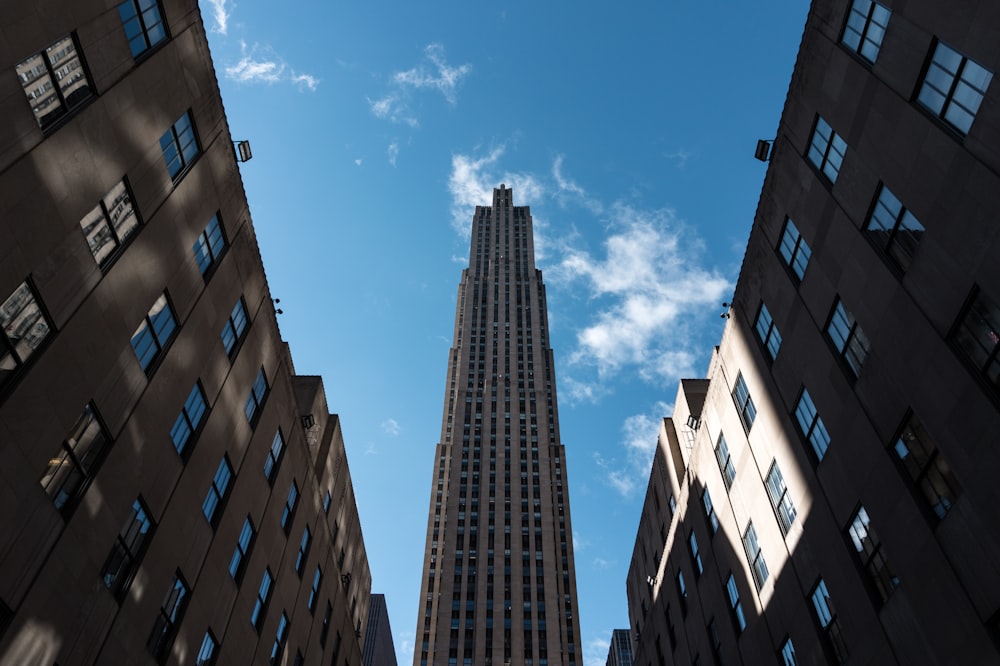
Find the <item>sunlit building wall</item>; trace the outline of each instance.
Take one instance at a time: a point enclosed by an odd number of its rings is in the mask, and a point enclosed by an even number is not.
[[[1000,663],[1000,526],[995,471],[1000,465],[995,433],[1000,425],[1000,234],[1000,94],[994,74],[1000,66],[1000,6],[991,2],[960,3],[816,0],[811,8],[727,324],[705,379],[682,381],[672,417],[663,423],[626,585],[637,664],[684,663]]]
[[[288,350],[281,340],[197,3],[193,0],[127,0],[123,3],[47,0],[4,4],[0,31],[0,229],[0,630],[0,664],[62,664],[359,663],[371,580],[338,417],[330,414],[320,378],[295,375]]]

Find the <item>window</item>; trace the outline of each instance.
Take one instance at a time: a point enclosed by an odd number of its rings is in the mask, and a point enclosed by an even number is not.
[[[239,346],[248,328],[248,316],[242,296],[237,302],[225,324],[221,335],[224,346],[230,359],[234,358]]]
[[[327,490],[324,497],[322,506],[324,514],[328,514],[332,499],[331,492]]]
[[[992,73],[974,61],[962,55],[941,42],[937,42],[930,62],[925,73],[917,99],[919,103],[962,134],[967,134],[971,127],[992,77]]]
[[[200,151],[191,117],[190,111],[186,111],[161,137],[160,144],[170,177],[175,181],[190,164]]]
[[[683,617],[687,617],[688,605],[688,596],[685,582],[682,571],[678,570],[676,578],[676,584],[682,616]]]
[[[791,638],[787,636],[781,645],[779,654],[782,666],[797,666],[794,647]]]
[[[321,567],[317,565],[307,601],[307,607],[310,613],[314,613],[323,576]]]
[[[754,326],[759,340],[764,346],[770,359],[775,360],[781,344],[781,337],[765,304],[762,302],[755,321]]]
[[[249,516],[246,519],[239,536],[238,541],[230,562],[229,568],[229,572],[238,585],[241,581],[246,568],[248,558],[255,539],[255,530],[252,522]]]
[[[741,421],[746,432],[749,433],[756,416],[756,409],[745,382],[740,371],[738,375],[733,389],[732,396],[737,408]]]
[[[810,162],[832,183],[836,182],[847,148],[846,142],[834,131],[824,118],[818,115],[807,155]]]
[[[202,506],[204,516],[213,528],[217,526],[225,501],[228,497],[233,471],[227,456],[224,454]]]
[[[696,580],[702,575],[704,571],[702,560],[700,556],[699,549],[695,533],[692,530],[689,535],[688,543],[694,567]]]
[[[911,414],[906,421],[900,434],[897,438],[892,450],[909,480],[929,507],[937,519],[944,518],[962,492],[961,487],[947,463],[941,455],[933,439],[915,416]]]
[[[16,72],[36,120],[41,128],[46,128],[79,106],[93,94],[75,38],[75,33],[72,33],[16,65]]]
[[[199,382],[196,382],[171,430],[170,434],[177,453],[186,459],[190,452],[187,448],[187,443],[203,422],[207,410],[204,395]]]
[[[311,542],[311,533],[307,525],[304,529],[299,548],[295,564],[295,571],[301,578],[306,562]]]
[[[258,373],[253,384],[249,395],[245,404],[245,415],[252,428],[256,426],[257,420],[259,417],[260,410],[267,396],[269,388],[263,367]]]
[[[788,219],[785,224],[779,247],[779,252],[798,280],[802,280],[811,255],[811,250],[800,234],[792,220]]]
[[[862,57],[872,63],[876,61],[887,27],[891,13],[889,9],[878,3],[871,0],[854,0],[848,16],[841,42],[857,53]]]
[[[147,646],[150,652],[158,663],[165,663],[189,599],[190,591],[181,573],[177,571],[175,575],[155,621]]]
[[[122,598],[133,578],[149,540],[153,525],[147,509],[140,497],[134,501],[130,517],[126,521],[120,531],[105,563],[101,574],[105,585],[116,598]]]
[[[176,329],[176,323],[173,311],[165,293],[160,295],[132,336],[131,341],[132,347],[143,370],[149,374],[155,363],[160,357],[166,346],[171,342]]]
[[[870,342],[852,315],[845,308],[839,296],[826,329],[827,334],[854,377],[858,377],[870,349]]]
[[[795,408],[795,417],[802,434],[810,443],[818,461],[822,460],[830,444],[830,437],[807,390],[804,387]]]
[[[741,603],[738,588],[734,576],[731,572],[726,583],[726,591],[728,596],[730,612],[732,617],[737,634],[741,634],[746,628],[746,620]]]
[[[161,16],[158,0],[127,0],[118,6],[118,9],[133,58],[137,57],[167,37],[166,29]]]
[[[201,233],[193,246],[194,255],[201,274],[206,277],[219,259],[226,246],[226,240],[217,213],[211,219],[206,227]]]
[[[28,361],[31,355],[38,350],[51,331],[51,327],[31,287],[26,280],[20,284],[0,306],[0,378],[0,387]]]
[[[866,229],[869,238],[903,271],[908,270],[925,229],[916,219],[900,202],[884,184],[880,188],[878,199],[869,219]]]
[[[751,568],[756,587],[760,590],[768,578],[769,574],[757,537],[756,531],[751,520],[748,526],[742,537],[743,543]]]
[[[281,657],[284,650],[288,632],[289,622],[287,615],[283,610],[280,618],[274,642],[271,650],[270,663],[275,665],[281,663]]]
[[[264,468],[264,472],[269,484],[273,486],[275,480],[276,480],[278,468],[282,459],[285,445],[280,428],[276,434],[268,453]]]
[[[100,421],[93,404],[88,404],[62,444],[58,452],[50,458],[47,468],[40,481],[45,491],[52,499],[54,506],[66,516],[72,510],[94,476],[111,441]]]
[[[992,387],[1000,389],[1000,360],[997,355],[1000,350],[1000,310],[994,301],[981,291],[977,289],[961,317],[952,337],[958,348]]]
[[[676,500],[672,493],[668,499],[668,505],[670,512],[671,519],[673,518],[676,512]]]
[[[209,629],[205,634],[204,638],[196,658],[195,666],[212,666],[216,663],[218,643],[211,631]]]
[[[733,480],[735,479],[736,472],[732,462],[728,446],[723,434],[720,432],[715,449],[715,455],[727,490],[731,488]]]
[[[702,499],[709,525],[711,534],[713,535],[719,530],[719,522],[707,487],[702,494]]]
[[[862,567],[866,572],[879,600],[884,603],[899,584],[898,578],[894,575],[889,567],[885,551],[872,526],[869,515],[864,506],[860,506],[853,518],[848,528],[848,535],[853,545]]]
[[[80,225],[89,247],[98,265],[106,269],[125,243],[138,228],[140,223],[127,182],[124,178],[114,186],[91,211],[81,219]]]
[[[765,480],[766,489],[780,527],[783,537],[787,534],[796,517],[797,513],[788,491],[779,467],[775,459],[772,464]]]
[[[295,481],[293,480],[288,493],[280,521],[280,523],[286,535],[290,532],[299,496],[299,490]]]
[[[272,589],[273,577],[269,568],[265,568],[259,588],[254,608],[252,612],[251,623],[257,631],[259,633],[263,624]]]
[[[847,659],[848,653],[836,613],[824,581],[820,579],[812,593],[811,598],[816,617],[822,633],[826,651],[835,663],[844,663]]]
[[[319,638],[320,647],[325,647],[326,641],[330,626],[332,614],[332,605],[328,600],[322,623]]]

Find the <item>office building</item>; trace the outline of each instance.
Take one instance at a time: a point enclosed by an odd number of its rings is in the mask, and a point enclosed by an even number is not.
[[[1000,468],[995,432],[1000,428],[1000,233],[1000,89],[994,73],[1000,68],[1000,5],[985,0],[946,4],[926,0],[815,0],[811,7],[726,327],[705,379],[682,380],[672,416],[663,423],[626,586],[636,657],[639,664],[735,663],[1000,664],[1000,498],[993,472]]]
[[[0,237],[0,660],[0,664],[60,664],[361,663],[362,620],[367,617],[370,577],[338,417],[330,414],[320,378],[296,375],[286,346],[281,340],[196,0],[125,0],[5,2],[0,41]]]
[[[458,292],[453,344],[449,356],[440,442],[435,450],[414,665],[501,665],[508,664],[576,666],[581,660],[565,451],[559,435],[553,355],[549,344],[545,292],[541,272],[535,268],[532,219],[528,206],[514,206],[512,191],[503,185],[493,191],[493,206],[477,206],[472,220],[469,268],[463,270]]]
[[[397,666],[396,656],[385,598],[383,594],[371,594],[363,650],[363,666]]]
[[[630,632],[628,629],[615,629],[612,634],[606,666],[633,666],[633,659],[632,646]]]

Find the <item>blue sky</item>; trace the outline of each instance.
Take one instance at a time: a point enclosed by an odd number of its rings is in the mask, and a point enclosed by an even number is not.
[[[809,3],[667,0],[620,3],[320,2],[275,3],[203,0],[202,10],[234,139],[250,139],[255,157],[241,168],[272,292],[281,302],[280,327],[292,350],[297,373],[323,375],[331,409],[341,416],[375,590],[386,594],[400,664],[412,660],[434,447],[440,435],[447,357],[453,330],[457,284],[468,257],[468,233],[475,204],[488,205],[493,186],[513,186],[516,205],[530,205],[535,223],[537,259],[547,285],[551,341],[555,351],[561,433],[567,456],[585,666],[603,665],[612,628],[628,627],[624,584],[660,418],[670,413],[679,377],[702,376],[722,330],[721,305],[732,293],[766,168],[752,157],[757,138],[773,138]]]

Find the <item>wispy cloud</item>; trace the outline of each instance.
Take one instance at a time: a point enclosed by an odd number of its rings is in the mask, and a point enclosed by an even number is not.
[[[354,160],[355,165],[360,167],[362,165],[363,161],[363,159],[362,158],[358,158]]]
[[[562,168],[564,159],[564,155],[560,155],[555,158],[552,169],[552,173],[558,188],[560,205],[565,207],[570,197],[587,208],[595,215],[601,215],[604,211],[604,207],[597,199],[590,197],[583,188],[563,174]]]
[[[405,124],[414,128],[419,126],[419,122],[411,113],[406,103],[399,96],[392,94],[388,94],[378,99],[374,100],[367,98],[371,111],[377,118],[389,120],[394,123]]]
[[[256,44],[249,48],[245,42],[241,41],[241,58],[236,64],[225,67],[226,77],[236,82],[249,84],[258,83],[272,84],[282,82],[288,82],[295,85],[300,89],[308,89],[314,92],[319,84],[320,80],[311,75],[297,72],[288,66],[284,60],[269,46]]]
[[[399,146],[398,142],[394,141],[388,146],[386,151],[389,162],[391,166],[395,167],[399,153]]]
[[[584,666],[604,666],[607,659],[610,647],[610,632],[603,632],[603,634],[593,637],[584,640],[583,652],[584,662]]]
[[[543,198],[546,194],[546,188],[539,179],[533,175],[523,173],[499,172],[494,168],[505,151],[505,144],[494,148],[486,155],[478,158],[460,154],[452,154],[452,168],[449,180],[449,189],[452,199],[452,227],[464,237],[468,238],[471,232],[472,209],[476,206],[492,205],[492,189],[502,183],[515,189],[519,205],[529,205]]]
[[[389,418],[381,422],[381,427],[384,433],[390,436],[395,437],[399,435],[402,431],[401,427],[395,419]]]
[[[456,106],[458,98],[457,93],[463,81],[472,70],[471,64],[452,65],[447,62],[443,45],[436,43],[431,43],[424,48],[424,61],[407,70],[394,72],[390,78],[390,89],[382,95],[375,98],[366,98],[372,113],[378,118],[418,128],[419,122],[410,107],[410,101],[414,91],[427,89],[439,92],[450,105]]]
[[[621,427],[621,439],[620,444],[622,456],[608,460],[596,452],[593,454],[595,462],[602,471],[604,483],[625,498],[632,496],[635,492],[644,490],[648,479],[649,471],[657,444],[660,426],[664,417],[672,413],[673,405],[660,401],[653,405],[648,412],[631,415],[624,420]]]
[[[689,152],[682,148],[670,153],[666,154],[663,156],[674,162],[675,166],[680,169],[683,169],[690,158],[694,156],[693,153]]]
[[[213,31],[223,35],[227,35],[228,22],[232,12],[232,8],[236,5],[232,4],[227,8],[227,0],[208,0],[208,4],[211,9],[212,17],[215,23]]]
[[[469,261],[468,257],[455,255],[452,255],[451,260],[454,263],[461,265],[468,265]]]

